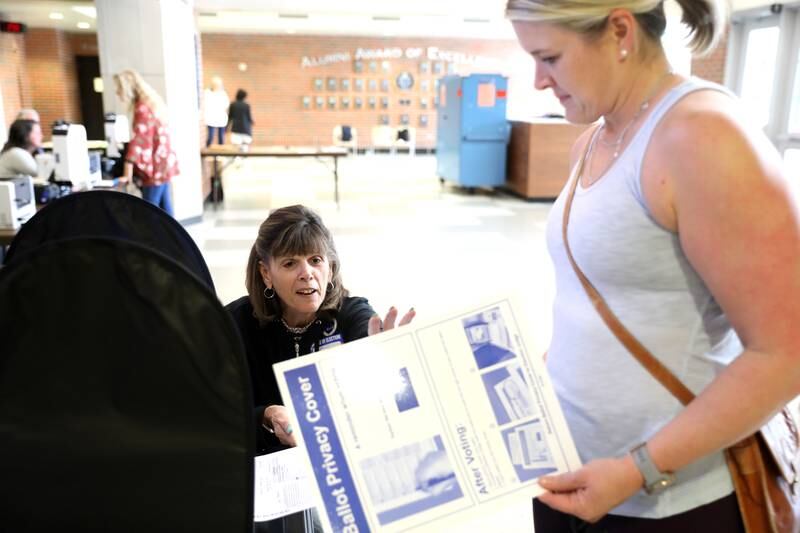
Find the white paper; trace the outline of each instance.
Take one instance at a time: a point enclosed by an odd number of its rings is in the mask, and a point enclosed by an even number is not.
[[[544,367],[535,332],[523,307],[509,298],[428,323],[417,323],[274,366],[282,395],[293,419],[296,438],[312,471],[320,517],[328,530],[352,533],[359,531],[441,531],[472,516],[500,513],[543,492],[536,480],[543,475],[574,470],[581,464]]]
[[[254,521],[267,521],[307,509],[313,507],[315,503],[313,480],[310,476],[306,461],[300,448],[293,448],[269,454],[255,457],[255,494]]]

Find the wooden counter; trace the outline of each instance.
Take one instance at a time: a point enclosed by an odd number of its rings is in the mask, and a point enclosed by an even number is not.
[[[533,122],[521,122],[513,121],[508,156],[508,173],[506,185],[511,191],[526,199],[553,199],[560,193],[569,176],[569,156],[572,145],[579,135],[586,129],[587,125],[576,125],[560,120],[544,120]]]

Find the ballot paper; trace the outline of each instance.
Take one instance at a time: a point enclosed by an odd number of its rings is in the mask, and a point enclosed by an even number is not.
[[[289,410],[303,459],[307,462],[321,519],[328,531],[351,533],[367,531],[443,531],[454,523],[469,523],[470,517],[501,512],[517,504],[529,509],[531,498],[543,492],[537,481],[541,476],[575,470],[581,464],[542,361],[540,334],[522,304],[507,297],[430,322],[413,324],[275,365],[281,394]]]
[[[266,521],[314,507],[315,502],[313,481],[307,463],[303,457],[303,450],[296,447],[261,456],[255,457],[255,492],[254,521]]]

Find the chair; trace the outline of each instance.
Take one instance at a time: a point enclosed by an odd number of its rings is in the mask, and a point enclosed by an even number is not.
[[[406,126],[399,126],[396,130],[394,145],[394,149],[400,148],[407,149],[410,156],[415,155],[416,137],[416,130],[414,127]]]
[[[0,352],[0,480],[0,514],[4,531],[175,531],[252,533],[253,524],[253,459],[255,434],[249,378],[243,348],[234,324],[209,287],[179,264],[160,253],[128,240],[88,237],[50,241],[16,256],[0,273],[0,327],[3,348]]]
[[[332,137],[333,145],[338,146],[347,147],[353,154],[357,154],[358,149],[357,132],[356,128],[345,125],[338,125],[333,128]],[[349,131],[349,139],[346,139],[347,135],[344,135]]]
[[[371,149],[374,154],[375,149],[385,149],[391,152],[394,148],[396,137],[396,133],[395,129],[387,125],[380,125],[376,126],[373,126],[371,132]]]

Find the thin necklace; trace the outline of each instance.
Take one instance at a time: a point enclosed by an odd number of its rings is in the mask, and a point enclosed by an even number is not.
[[[606,125],[605,121],[601,125],[589,141],[591,143],[585,155],[582,175],[577,178],[580,179],[585,176],[588,181],[586,187],[591,186],[603,176],[603,172],[594,179],[590,177],[593,160],[597,142],[614,147],[613,158],[613,162],[617,159],[620,153],[620,149],[624,140],[625,136],[630,128],[637,120],[645,110],[649,108],[651,100],[669,77],[674,73],[670,68],[660,78],[648,95],[644,100],[635,114],[623,129],[615,141],[609,143],[601,139],[601,134]]]
[[[645,111],[649,108],[651,100],[669,77],[674,73],[671,69],[664,73],[660,78],[629,122],[624,127],[618,137],[613,141],[606,141],[601,138],[602,133],[606,126],[605,120],[601,126],[597,136],[598,141],[602,144],[614,148],[613,159],[616,160],[620,153],[620,149],[627,133],[631,127]]]

